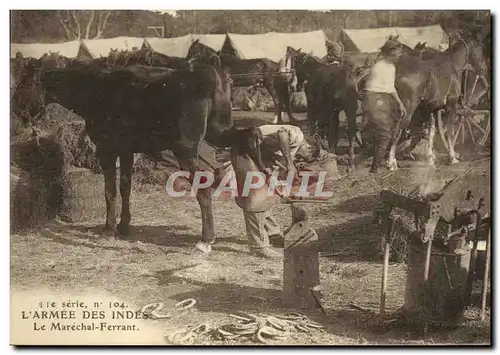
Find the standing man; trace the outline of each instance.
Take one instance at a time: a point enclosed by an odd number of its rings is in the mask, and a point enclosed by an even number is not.
[[[372,68],[366,83],[363,104],[364,111],[367,119],[367,129],[363,130],[370,135],[373,141],[373,159],[370,173],[377,173],[391,140],[393,130],[397,121],[406,115],[406,110],[395,88],[396,74],[396,68],[395,64],[402,53],[402,44],[394,39],[389,39],[381,49],[375,63]],[[398,108],[399,112],[395,112]]]
[[[294,162],[299,158],[310,162],[318,155],[319,149],[307,143],[300,128],[292,125],[273,125],[260,126],[251,131],[251,137],[241,137],[240,142],[245,142],[232,150],[232,164],[234,168],[239,194],[235,199],[236,203],[243,211],[249,247],[252,254],[267,258],[278,258],[282,256],[270,247],[270,239],[275,241],[275,245],[283,246],[283,236],[279,226],[270,211],[276,197],[268,195],[268,182],[258,189],[251,189],[247,196],[241,196],[241,187],[244,183],[248,172],[265,171],[267,176],[271,170],[276,169],[276,164],[285,168],[286,172],[296,174]]]

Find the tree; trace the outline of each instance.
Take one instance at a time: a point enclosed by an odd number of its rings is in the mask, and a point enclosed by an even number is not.
[[[97,39],[103,36],[111,11],[81,10],[59,10],[57,13],[59,21],[64,29],[67,37],[69,40],[92,39]],[[98,13],[98,20],[95,24],[96,12]]]

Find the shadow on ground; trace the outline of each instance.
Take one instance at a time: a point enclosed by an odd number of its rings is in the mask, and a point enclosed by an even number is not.
[[[319,247],[320,251],[334,253],[336,258],[340,261],[374,261],[379,262],[380,258],[378,252],[378,238],[379,232],[378,227],[373,225],[371,215],[367,216],[364,216],[331,226],[317,229],[317,233],[319,238]]]
[[[357,213],[361,214],[374,212],[373,211],[379,196],[378,194],[370,194],[366,195],[361,195],[345,201],[343,201],[331,207],[333,210],[338,212]]]
[[[200,239],[200,235],[195,233],[189,233],[190,229],[182,225],[163,225],[157,226],[139,225],[131,226],[131,234],[128,236],[120,236],[118,240],[131,243],[138,242],[152,244],[167,247],[192,248]],[[54,222],[52,222],[39,231],[43,236],[65,245],[77,245],[103,249],[114,250],[123,249],[119,246],[110,246],[104,245],[101,243],[110,240],[101,234],[102,229],[102,225],[84,226],[86,225],[70,225]],[[246,241],[241,240],[236,237],[232,236],[230,237],[216,239],[220,242],[228,242],[240,244],[246,244]],[[226,246],[217,246],[217,250],[229,252],[242,253],[248,254],[246,252]]]

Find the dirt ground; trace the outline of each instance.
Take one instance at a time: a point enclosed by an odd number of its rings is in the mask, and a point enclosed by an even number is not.
[[[102,211],[100,219],[83,219],[82,223],[72,224],[55,221],[43,227],[11,236],[11,291],[13,300],[20,295],[38,296],[46,292],[75,298],[91,295],[119,300],[126,303],[130,309],[138,310],[149,303],[163,302],[166,309],[172,309],[176,303],[189,298],[196,299],[196,305],[185,312],[171,311],[171,318],[156,320],[144,320],[140,323],[152,329],[148,340],[155,344],[170,344],[162,335],[204,324],[211,330],[236,321],[230,314],[242,313],[283,315],[291,311],[282,306],[283,260],[265,260],[248,254],[243,215],[233,200],[219,198],[214,201],[214,215],[218,239],[210,255],[202,255],[192,248],[200,238],[201,216],[196,198],[170,198],[161,186],[134,186],[131,198],[133,234],[126,240],[108,240],[99,235],[105,212],[102,201],[96,204]],[[325,316],[317,309],[299,312],[322,325],[324,329],[308,333],[292,331],[282,340],[270,340],[269,344],[337,345],[415,344],[420,345],[451,344],[490,344],[491,336],[489,310],[485,321],[479,321],[479,300],[467,310],[464,322],[455,328],[431,330],[381,327],[377,320],[382,269],[382,258],[378,250],[378,227],[372,224],[372,214],[377,195],[383,187],[390,187],[408,192],[419,183],[428,170],[419,163],[402,161],[400,170],[390,175],[387,171],[369,176],[367,166],[363,166],[353,175],[344,177],[335,187],[332,204],[307,205],[311,225],[320,238],[320,251],[332,255],[320,258],[320,274]],[[406,264],[391,263],[389,267],[387,313],[395,312],[403,304],[406,273]],[[452,166],[443,165],[441,156],[434,174],[450,178],[456,176],[473,163],[489,170],[489,156],[479,156]],[[263,345],[253,338],[244,337],[230,340],[222,340],[207,332],[191,339],[190,343],[197,345]],[[289,227],[291,220],[290,206],[277,204],[272,210],[283,228]],[[123,333],[118,342],[137,342]],[[476,297],[481,285],[475,285]]]

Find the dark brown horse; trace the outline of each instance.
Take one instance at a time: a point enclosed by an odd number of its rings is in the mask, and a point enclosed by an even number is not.
[[[356,138],[357,127],[356,122],[359,95],[358,90],[359,78],[364,76],[367,69],[359,69],[354,72],[350,66],[341,64],[325,64],[321,59],[296,50],[295,61],[295,66],[299,87],[303,87],[306,81],[305,89],[307,100],[307,114],[311,124],[317,127],[318,133],[321,138],[327,138],[330,151],[335,153],[339,139],[339,111],[344,111],[347,117],[349,152],[348,171],[352,171],[354,167],[354,142]]]
[[[471,38],[467,39],[460,38],[444,52],[435,55],[432,59],[422,60],[414,55],[402,56],[397,66],[396,77],[396,87],[407,111],[407,115],[395,124],[392,137],[388,163],[390,171],[397,169],[396,152],[396,146],[400,139],[402,133],[410,124],[413,114],[418,107],[426,109],[430,118],[430,130],[428,158],[430,164],[434,164],[434,155],[432,151],[433,133],[435,129],[435,117],[442,109],[446,109],[447,141],[449,149],[449,160],[451,164],[458,162],[454,148],[454,124],[457,117],[457,111],[462,93],[462,75],[467,63],[471,64],[478,74],[484,78],[487,73],[487,65],[485,61],[482,47],[476,39]],[[394,122],[388,122],[391,126]]]
[[[97,154],[105,177],[106,221],[103,231],[115,234],[116,230],[123,234],[128,234],[131,217],[129,203],[130,197],[133,154],[139,152],[153,152],[168,149],[174,153],[180,164],[181,169],[193,173],[199,170],[198,149],[202,139],[216,146],[229,146],[232,127],[231,109],[229,100],[230,87],[220,69],[202,64],[196,64],[192,71],[172,71],[152,77],[139,75],[129,69],[104,70],[96,68],[68,68],[43,71],[40,82],[45,102],[56,102],[80,115],[85,120],[87,133],[97,147]],[[202,212],[202,242],[197,243],[206,247],[200,249],[207,252],[215,239],[215,234],[212,207],[212,189],[198,189],[197,198]],[[116,224],[115,206],[116,192],[116,159],[120,157],[120,192],[122,199],[122,210],[120,224]]]
[[[233,82],[233,86],[238,87],[252,87],[263,86],[269,93],[273,100],[276,110],[276,118],[279,123],[283,123],[281,114],[283,107],[287,112],[291,124],[294,120],[290,105],[290,80],[287,76],[279,74],[279,65],[271,60],[265,58],[257,59],[241,59],[234,55],[226,54],[219,54],[213,49],[195,40],[191,45],[188,51],[187,59],[198,58],[210,62],[214,57],[220,57],[221,64],[223,68],[228,68]]]

